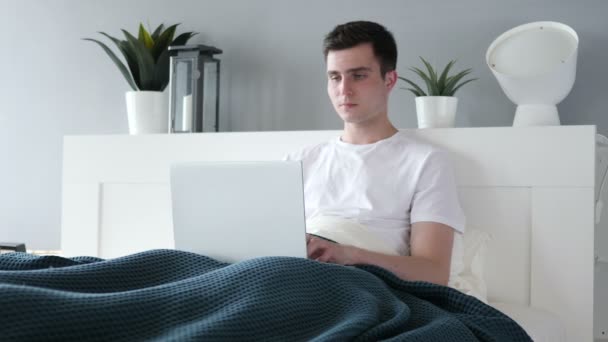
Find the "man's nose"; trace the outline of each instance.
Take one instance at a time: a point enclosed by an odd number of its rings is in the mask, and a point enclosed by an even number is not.
[[[343,95],[348,95],[346,96],[352,95],[353,91],[352,90],[352,85],[350,81],[346,79],[344,79],[341,81],[340,88],[340,94]]]

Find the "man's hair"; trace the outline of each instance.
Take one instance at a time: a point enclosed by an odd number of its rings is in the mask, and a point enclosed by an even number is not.
[[[342,50],[354,47],[360,44],[371,43],[374,54],[378,60],[381,68],[381,74],[384,79],[385,73],[396,69],[397,55],[397,47],[393,35],[383,26],[374,22],[364,21],[354,21],[336,26],[331,32],[326,35],[323,44],[323,52],[326,60],[330,51]]]

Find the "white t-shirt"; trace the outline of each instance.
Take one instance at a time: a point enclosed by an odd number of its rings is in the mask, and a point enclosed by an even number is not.
[[[437,148],[408,136],[405,132],[398,132],[392,136],[372,144],[358,145],[345,143],[338,137],[330,141],[306,148],[288,155],[285,160],[301,160],[303,165],[305,208],[307,221],[324,216],[338,217],[355,221],[367,228],[398,255],[409,255],[409,233],[412,222],[429,221],[445,224],[463,233],[465,219],[459,203],[456,186],[448,154]]]

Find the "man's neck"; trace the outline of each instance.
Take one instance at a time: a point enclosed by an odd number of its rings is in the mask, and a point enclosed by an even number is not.
[[[371,125],[363,125],[359,124],[345,123],[344,132],[341,137],[341,140],[347,143],[360,145],[361,144],[371,144],[390,137],[399,131],[387,119],[385,121]]]

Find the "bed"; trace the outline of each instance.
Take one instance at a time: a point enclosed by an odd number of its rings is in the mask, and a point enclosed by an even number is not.
[[[482,231],[491,236],[486,245],[482,269],[489,304],[516,320],[533,339],[540,341],[593,341],[594,301],[594,197],[595,175],[595,126],[562,126],[516,128],[508,127],[405,130],[410,134],[450,151],[455,168],[460,197],[467,217],[467,229]],[[173,245],[168,177],[169,165],[174,162],[202,160],[279,160],[287,152],[335,137],[340,131],[299,131],[295,132],[258,132],[133,136],[65,136],[64,143],[62,214],[62,250],[65,256],[85,255],[106,258],[120,257],[153,249],[171,249]]]

